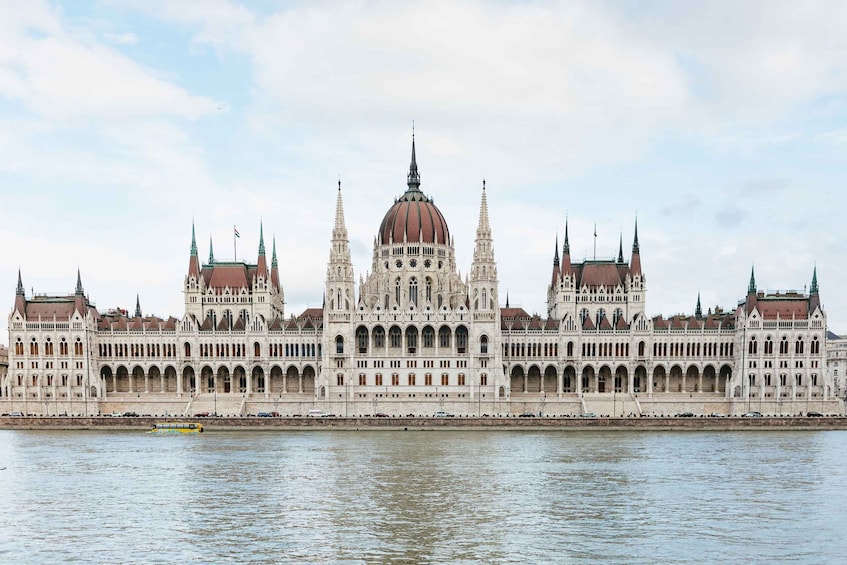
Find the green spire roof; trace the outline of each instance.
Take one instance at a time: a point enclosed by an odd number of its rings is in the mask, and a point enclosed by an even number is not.
[[[191,248],[190,253],[192,257],[194,257],[198,256],[198,251],[196,242],[195,231],[194,221],[192,219],[192,233]]]
[[[277,268],[278,266],[276,250],[275,235],[272,239],[272,268]]]
[[[816,271],[816,265],[814,268],[810,291],[810,295],[817,295],[819,291],[818,290],[818,285]]]
[[[215,261],[213,252],[213,248],[212,239],[210,235],[209,246],[209,259],[208,263],[212,265]]]
[[[18,278],[17,285],[16,294],[22,296],[26,293],[25,292],[22,282],[20,268],[18,271]]]
[[[750,281],[748,287],[748,294],[755,294],[756,292],[756,284],[754,272],[754,267],[751,267],[751,274]]]
[[[259,252],[258,250],[259,255],[265,255],[265,248],[263,234],[263,225],[261,221],[260,223],[260,233]]]
[[[702,318],[702,311],[701,306],[700,293],[698,292],[696,308],[695,309],[695,317],[699,319],[700,318]]]

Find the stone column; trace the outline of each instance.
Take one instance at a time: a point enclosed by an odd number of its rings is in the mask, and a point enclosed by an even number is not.
[[[181,397],[182,396],[183,388],[182,377],[182,373],[183,372],[179,371],[176,373],[177,387],[177,397]]]
[[[698,375],[698,392],[701,393],[703,392],[703,375],[701,370]]]

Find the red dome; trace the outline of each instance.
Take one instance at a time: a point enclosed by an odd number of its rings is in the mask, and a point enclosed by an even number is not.
[[[412,187],[404,195],[399,198],[386,214],[379,228],[378,239],[378,244],[399,243],[406,242],[449,244],[449,232],[446,221],[438,208],[421,192]]]

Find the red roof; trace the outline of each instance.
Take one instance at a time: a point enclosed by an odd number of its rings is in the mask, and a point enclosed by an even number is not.
[[[759,298],[757,308],[764,319],[790,319],[794,318],[799,319],[804,319],[808,318],[808,300],[804,298],[786,299],[777,299]]]
[[[626,272],[626,268],[621,269],[619,265],[613,262],[584,262],[586,263],[576,265],[574,269],[577,277],[577,287],[587,286],[590,287],[602,287],[613,288],[623,284],[623,278]]]

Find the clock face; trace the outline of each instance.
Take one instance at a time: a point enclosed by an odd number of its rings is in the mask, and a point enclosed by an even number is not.
[[[402,262],[401,260],[397,260],[395,264],[397,268],[401,268],[402,266]]]
[[[410,266],[413,268],[417,266],[417,260],[413,259],[411,260],[410,261]]]

